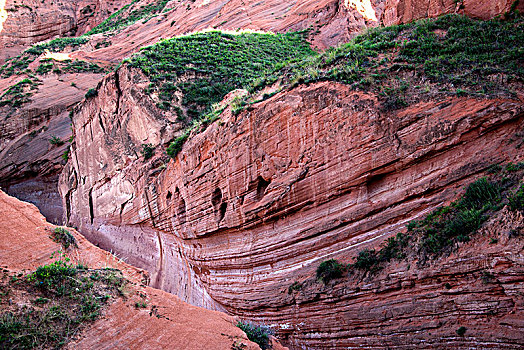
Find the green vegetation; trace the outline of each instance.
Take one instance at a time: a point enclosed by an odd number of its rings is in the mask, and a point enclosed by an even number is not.
[[[448,15],[435,19],[421,20],[413,23],[382,28],[371,29],[366,33],[339,47],[330,49],[323,53],[283,67],[268,74],[255,83],[252,90],[258,90],[279,80],[290,86],[324,80],[333,80],[352,85],[356,88],[377,93],[381,98],[382,108],[386,110],[400,108],[429,94],[445,94],[462,96],[468,94],[479,95],[512,94],[511,88],[517,90],[524,77],[523,59],[524,47],[524,30],[522,17],[506,22],[498,20],[480,21],[457,15]]]
[[[5,93],[0,96],[0,107],[9,105],[14,108],[20,107],[23,104],[31,101],[30,97],[38,90],[39,80],[34,81],[28,78],[26,78],[16,83],[7,89]]]
[[[152,144],[143,144],[142,147],[141,153],[144,158],[144,160],[148,160],[149,159],[153,156],[155,148],[154,148]]]
[[[524,211],[524,184],[521,184],[515,193],[510,194],[509,199],[509,206],[511,210],[516,211],[516,210],[520,211]]]
[[[326,283],[323,275],[339,277],[348,269],[350,273],[359,270],[375,272],[384,267],[386,263],[394,259],[400,260],[406,258],[408,254],[419,256],[419,261],[424,262],[429,257],[436,257],[445,252],[449,252],[459,242],[468,242],[472,235],[479,230],[484,222],[507,204],[509,209],[524,211],[524,184],[519,182],[524,172],[524,168],[510,163],[505,167],[498,166],[497,171],[488,178],[483,177],[473,182],[466,187],[463,195],[449,205],[438,208],[420,220],[414,220],[408,223],[406,233],[399,233],[394,237],[390,237],[379,250],[365,249],[358,253],[353,264],[345,266],[332,259],[321,263],[317,270],[317,279]],[[490,276],[485,273],[482,277],[483,281],[492,280]],[[498,244],[498,239],[490,238],[489,244]],[[515,230],[510,230],[510,238],[518,234]],[[493,166],[486,169],[488,173],[492,173]],[[290,286],[287,292],[291,293],[293,289]],[[448,282],[446,288],[451,288]],[[327,277],[328,281],[333,278]]]
[[[18,56],[8,59],[4,65],[0,67],[0,75],[5,78],[17,74],[27,73],[27,68],[33,61],[47,50],[51,52],[62,52],[66,47],[70,47],[74,48],[86,43],[90,40],[85,37],[74,37],[72,38],[58,38],[42,44],[35,45],[28,49]],[[44,73],[50,66],[41,66],[36,70]]]
[[[65,151],[64,152],[61,157],[62,157],[63,160],[67,162],[69,160],[70,148],[71,147],[67,147]]]
[[[144,301],[140,301],[135,303],[135,308],[139,309],[140,308],[145,308],[147,307],[147,303]]]
[[[449,205],[436,210],[420,221],[412,221],[408,226],[408,233],[420,234],[422,238],[422,250],[428,253],[437,253],[447,247],[451,246],[454,241],[468,241],[469,235],[475,232],[487,218],[486,213],[494,208],[501,200],[500,194],[502,189],[500,184],[489,181],[485,178],[481,178],[468,186],[464,195],[460,200],[456,201]]]
[[[509,172],[515,172],[524,169],[524,162],[520,162],[515,164],[510,162],[506,165],[505,170]]]
[[[305,40],[302,33],[268,34],[243,33],[236,35],[213,31],[164,40],[150,47],[142,49],[140,53],[131,58],[129,65],[140,69],[150,78],[151,83],[147,91],[157,102],[157,106],[164,110],[175,110],[180,121],[185,121],[186,125],[193,125],[174,141],[168,149],[168,153],[172,158],[177,154],[193,129],[217,119],[223,109],[212,106],[221,101],[226,94],[235,89],[248,87],[252,83],[264,72],[273,70],[277,66],[314,54]],[[176,96],[177,91],[181,93],[183,97],[179,102]]]
[[[250,340],[256,343],[260,346],[262,350],[268,349],[270,348],[269,337],[272,333],[272,331],[269,327],[261,325],[257,325],[247,322],[238,321],[237,326],[245,332],[249,340]]]
[[[58,38],[41,44],[35,45],[23,52],[33,55],[39,56],[47,50],[51,52],[59,52],[63,51],[66,47],[70,47],[75,48],[82,45],[87,43],[90,40],[86,37],[66,37],[62,38]]]
[[[459,327],[456,331],[457,335],[462,336],[464,336],[467,330],[467,328],[463,326]]]
[[[188,138],[189,136],[189,132],[185,132],[185,133],[178,137],[172,142],[170,144],[166,150],[166,152],[170,157],[174,158],[179,153],[183,146],[183,145]]]
[[[288,289],[288,294],[292,294],[293,291],[298,291],[302,289],[303,285],[300,283],[295,281]]]
[[[64,144],[64,141],[57,136],[55,134],[50,140],[49,138],[49,142],[51,145],[55,145],[59,146]]]
[[[302,33],[273,34],[243,33],[236,35],[213,31],[164,40],[150,47],[143,48],[139,54],[132,57],[129,65],[139,68],[152,80],[148,92],[158,95],[159,107],[165,109],[171,109],[170,102],[176,99],[175,92],[180,91],[184,97],[180,103],[186,110],[187,116],[192,120],[210,111],[213,104],[219,102],[229,92],[238,88],[245,88],[265,71],[273,69],[275,65],[298,59],[314,53],[304,39]]]
[[[79,269],[70,264],[68,259],[62,255],[59,259],[48,265],[38,267],[35,272],[27,276],[14,279],[5,273],[0,282],[0,289],[9,295],[18,296],[30,295],[33,299],[32,303],[35,307],[24,302],[11,305],[9,300],[1,299],[0,304],[0,340],[0,348],[19,349],[46,348],[60,348],[67,344],[78,331],[99,317],[101,309],[109,299],[118,295],[118,289],[124,281],[118,271],[119,282],[115,284],[110,282],[110,276],[116,272],[112,270],[97,270]],[[88,277],[97,272],[102,277],[95,282]]]
[[[83,72],[102,73],[106,71],[101,67],[96,64],[81,60],[73,60],[55,61],[51,59],[42,59],[41,63],[35,72],[41,75],[45,74],[51,71],[58,74],[67,73],[85,73]]]
[[[61,243],[65,249],[69,248],[71,246],[77,247],[77,243],[75,238],[69,231],[64,228],[60,227],[58,227],[54,229],[52,236],[53,240],[58,243]]]
[[[98,92],[96,88],[90,88],[85,95],[85,98],[88,99],[94,97],[98,95]]]
[[[318,280],[326,284],[333,279],[341,278],[346,270],[346,266],[340,263],[334,259],[329,259],[331,260],[324,261],[320,264],[316,271],[316,276]]]
[[[155,15],[162,12],[169,0],[155,0],[148,4],[139,6],[139,0],[134,0],[131,3],[123,7],[97,26],[87,33],[87,35],[107,32],[110,31],[114,31],[131,25],[144,18],[144,22],[145,22]]]

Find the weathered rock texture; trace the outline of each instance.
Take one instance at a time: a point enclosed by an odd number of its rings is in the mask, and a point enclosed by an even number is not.
[[[38,91],[31,97],[31,101],[17,108],[9,106],[0,107],[0,187],[10,194],[37,205],[48,220],[54,223],[61,223],[63,215],[61,198],[58,193],[57,186],[58,175],[65,163],[62,157],[69,145],[68,141],[72,133],[71,128],[71,122],[68,111],[83,98],[87,90],[96,85],[102,74],[66,74],[58,76],[51,73],[42,78],[42,84],[38,86]],[[0,79],[0,88],[9,86],[25,78],[17,76],[5,79]],[[54,145],[49,141],[53,137],[57,137],[64,141],[64,145]],[[39,63],[34,61],[33,66]]]
[[[41,0],[25,0],[19,1],[7,0],[0,1],[0,5],[4,4],[7,17],[0,32],[0,65],[7,58],[17,55],[24,49],[35,43],[56,37],[75,36],[83,34],[93,27],[97,25],[114,12],[132,0],[112,0],[108,1],[90,0],[73,1],[69,0],[59,0],[42,2]]]
[[[164,165],[160,149],[177,127],[139,95],[140,78],[122,67],[116,75],[103,79],[98,97],[87,102],[73,120],[76,143],[60,184],[69,224],[77,226],[88,239],[129,259],[130,263],[150,271],[152,285],[175,294],[191,303],[274,324],[287,334],[287,342],[297,347],[380,347],[387,341],[393,346],[465,346],[469,340],[495,348],[514,348],[523,342],[519,311],[523,265],[521,240],[504,240],[491,250],[463,250],[427,269],[414,270],[404,265],[366,283],[351,280],[324,288],[311,279],[320,261],[333,257],[348,262],[364,247],[378,246],[384,239],[400,231],[407,222],[454,198],[462,186],[481,174],[490,164],[521,159],[523,154],[515,140],[524,127],[524,105],[521,99],[485,99],[448,97],[441,101],[423,101],[397,112],[383,112],[376,97],[341,84],[325,82],[284,91],[235,117],[227,109],[220,120],[188,141],[176,159]],[[156,157],[145,163],[138,152],[144,142],[159,146]],[[478,282],[479,271],[489,268],[500,282],[496,287]],[[507,215],[504,227],[492,229],[499,234],[522,224],[521,216]],[[294,281],[307,280],[305,291],[291,296],[287,289]],[[463,324],[471,338],[458,338],[454,331]],[[455,290],[443,291],[441,284],[449,281]]]
[[[119,299],[111,303],[100,319],[81,333],[75,342],[67,346],[71,349],[231,349],[233,344],[244,344],[243,349],[258,349],[257,345],[249,341],[241,330],[235,326],[235,319],[222,313],[207,310],[186,304],[172,295],[140,284],[144,276],[144,272],[127,264],[108,253],[94,246],[73,229],[68,229],[75,237],[78,243],[78,248],[71,248],[67,253],[73,263],[80,262],[92,268],[119,268],[126,278],[135,283],[126,285],[127,299]],[[0,266],[7,268],[13,273],[33,271],[36,267],[54,261],[49,257],[55,252],[64,248],[50,239],[50,233],[54,226],[48,223],[35,206],[18,200],[0,191]],[[136,293],[146,296],[148,307],[155,306],[160,317],[150,314],[150,309],[138,309],[133,305],[137,301],[144,301]]]
[[[468,0],[458,3],[454,0],[322,0],[284,1],[274,0],[263,1],[251,0],[197,0],[179,2],[171,1],[165,6],[170,10],[144,23],[140,21],[116,34],[111,40],[112,46],[84,53],[84,57],[113,60],[117,61],[135,52],[141,47],[152,44],[160,39],[207,29],[236,30],[241,29],[280,32],[309,30],[309,39],[316,48],[323,49],[346,42],[367,27],[405,23],[422,18],[428,18],[450,13],[459,13],[478,18],[488,19],[505,13],[510,10],[513,0],[502,0],[481,2]],[[520,3],[517,8],[524,11],[524,4]],[[149,3],[145,0],[135,6]]]
[[[171,1],[165,7],[170,10],[145,22],[140,21],[109,37],[100,34],[91,37],[90,42],[70,54],[71,58],[114,64],[145,46],[156,42],[160,39],[211,28],[230,30],[246,29],[281,32],[310,29],[308,38],[317,47],[322,49],[345,42],[367,27],[403,23],[421,18],[432,17],[447,13],[459,12],[475,17],[490,18],[508,11],[513,1],[505,0],[485,2],[465,1],[458,5],[454,0],[435,1],[425,0],[312,0],[284,2],[280,1],[198,0],[181,2]],[[41,92],[32,97],[33,104],[26,107],[14,117],[5,110],[0,110],[0,185],[11,194],[36,204],[49,219],[56,223],[61,215],[61,207],[55,187],[56,173],[61,170],[61,156],[67,146],[50,148],[44,141],[55,135],[69,137],[67,109],[82,99],[87,89],[93,87],[101,77],[96,75],[84,75],[80,77],[62,77],[50,75],[39,88]],[[69,1],[61,0],[43,5],[40,0],[25,0],[18,4],[8,0],[5,6],[8,16],[0,33],[0,63],[4,58],[14,56],[31,44],[50,38],[83,34],[100,22],[110,13],[131,2],[127,0],[100,1],[96,0]],[[23,76],[0,80],[0,93]],[[31,139],[29,135],[42,131],[37,138]],[[71,87],[70,82],[77,84],[78,89]],[[136,5],[138,7],[149,2],[145,1]],[[524,11],[524,2],[518,7]],[[49,131],[43,127],[57,129]]]

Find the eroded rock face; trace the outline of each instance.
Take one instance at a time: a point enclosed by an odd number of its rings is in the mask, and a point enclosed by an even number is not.
[[[259,349],[257,345],[249,341],[244,333],[235,325],[236,320],[232,317],[219,312],[211,311],[189,305],[173,295],[142,285],[145,275],[143,271],[127,264],[109,253],[94,246],[72,228],[67,229],[76,239],[77,247],[65,250],[63,246],[51,239],[51,233],[56,227],[48,223],[35,206],[9,196],[0,190],[0,265],[14,275],[20,273],[24,275],[42,265],[49,264],[57,259],[56,252],[60,250],[70,258],[73,265],[80,263],[92,269],[115,268],[120,270],[128,281],[123,290],[127,298],[118,298],[100,310],[103,316],[92,324],[87,324],[71,343],[67,344],[68,349],[118,348],[149,349],[202,349],[202,347],[213,349],[230,349],[235,344],[243,349]],[[138,301],[147,302],[147,308],[137,308],[134,304]],[[9,294],[9,300],[15,303],[20,296]],[[35,297],[25,296],[24,303],[29,303]],[[152,317],[153,309],[159,310]]]
[[[81,73],[58,75],[51,73],[43,77],[35,94],[30,97],[31,101],[16,108],[7,105],[0,108],[0,187],[9,194],[37,205],[48,220],[56,224],[62,222],[63,213],[62,208],[62,201],[58,193],[57,185],[58,175],[66,162],[64,154],[70,145],[69,141],[72,134],[69,112],[71,108],[83,99],[87,90],[95,85],[104,76],[101,74]],[[10,86],[23,78],[16,76],[0,80],[0,88]],[[52,144],[51,139],[55,137],[61,140],[63,144]]]
[[[433,339],[437,347],[465,344],[454,332],[460,319],[478,341],[485,341],[495,347],[511,348],[521,340],[521,327],[511,313],[518,309],[519,281],[523,266],[519,248],[506,255],[504,246],[517,244],[509,241],[483,254],[478,247],[441,261],[435,267],[416,271],[403,264],[366,283],[350,280],[326,288],[313,280],[318,263],[332,257],[348,263],[364,247],[375,247],[402,229],[407,222],[454,198],[459,190],[494,163],[520,160],[524,154],[511,140],[524,126],[524,105],[521,100],[461,98],[449,97],[441,101],[423,101],[397,112],[383,112],[375,95],[351,90],[349,86],[325,81],[279,93],[234,117],[227,109],[220,120],[187,142],[175,160],[165,164],[160,149],[177,124],[147,104],[135,89],[131,75],[123,67],[116,77],[105,78],[98,97],[86,103],[74,119],[75,140],[71,159],[62,175],[60,187],[70,224],[78,227],[90,240],[127,258],[129,262],[150,271],[152,284],[195,304],[277,325],[289,344],[299,347],[340,346],[381,346],[386,340],[403,347]],[[493,294],[478,281],[478,272],[490,265],[507,291]],[[476,327],[477,311],[464,307],[473,303],[499,317]],[[143,142],[158,146],[155,157],[146,163],[138,153]],[[447,281],[460,290],[456,299],[438,291]],[[306,288],[297,295],[287,293],[293,281],[305,281]],[[519,227],[522,218],[508,215],[508,225]],[[501,335],[495,323],[502,319],[509,328]],[[438,312],[443,306],[447,314]]]
[[[510,11],[514,2],[516,1],[510,0],[480,1],[468,0],[457,1],[453,0],[444,0],[440,1],[430,0],[386,0],[383,11],[380,18],[383,25],[389,25],[406,23],[423,18],[430,18],[439,16],[443,14],[454,13],[464,14],[469,17],[477,18],[487,20],[506,13]],[[523,3],[517,2],[515,9],[522,11],[524,7]]]
[[[165,8],[170,10],[144,22],[140,21],[109,37],[98,35],[90,37],[90,42],[70,53],[71,59],[81,59],[108,65],[116,64],[142,47],[154,43],[160,39],[211,28],[230,30],[247,29],[280,32],[310,29],[308,37],[315,47],[322,49],[345,42],[367,27],[403,23],[422,18],[457,12],[476,17],[490,18],[509,11],[512,1],[506,0],[487,3],[483,2],[463,1],[459,7],[454,0],[436,1],[362,0],[334,0],[286,2],[276,1],[199,0],[190,3],[170,1]],[[68,146],[53,147],[45,142],[55,135],[67,139],[70,135],[67,113],[73,104],[81,100],[88,88],[94,87],[102,75],[58,76],[51,74],[32,98],[33,103],[12,115],[5,109],[0,109],[0,184],[9,193],[37,204],[49,219],[56,223],[61,210],[54,187],[54,182],[63,162],[61,156]],[[28,0],[19,5],[8,0],[5,6],[8,15],[0,35],[0,61],[17,54],[32,43],[60,36],[80,35],[86,32],[116,10],[127,4],[130,0],[99,1],[89,0],[75,1],[56,1],[44,5],[38,0]],[[16,76],[0,80],[0,90],[4,91],[23,77]],[[71,83],[76,83],[78,88],[72,87]]]
[[[7,0],[0,1],[0,5],[5,2],[6,18],[0,31],[0,65],[9,57],[16,56],[24,49],[35,43],[56,37],[75,36],[81,35],[101,22],[111,14],[131,1],[127,0],[112,0],[108,1],[90,0],[73,1],[69,0],[57,0],[45,3],[40,0],[29,0],[17,1]]]
[[[308,40],[317,48],[321,50],[347,42],[353,37],[369,27],[406,23],[423,18],[428,18],[451,13],[458,13],[477,18],[488,19],[509,12],[513,0],[502,0],[485,2],[445,0],[440,1],[426,0],[309,0],[285,2],[277,0],[260,1],[254,0],[197,0],[193,2],[170,2],[165,6],[169,10],[144,23],[140,21],[124,29],[111,38],[111,46],[83,53],[84,58],[118,61],[137,51],[141,47],[153,44],[161,38],[167,38],[208,29],[230,30],[235,31],[241,29],[280,32],[308,30]],[[148,3],[146,0],[136,4],[137,7]],[[517,8],[524,11],[524,4],[520,3]]]

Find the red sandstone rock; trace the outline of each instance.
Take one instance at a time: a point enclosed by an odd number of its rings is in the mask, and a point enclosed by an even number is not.
[[[0,65],[7,58],[15,56],[23,50],[35,43],[58,37],[81,35],[100,23],[112,13],[132,0],[112,0],[108,1],[90,0],[73,1],[69,0],[58,0],[42,2],[41,0],[29,0],[17,1],[7,0],[0,2],[0,8],[4,3],[7,17],[3,23],[3,30],[0,22]]]
[[[421,102],[394,113],[382,113],[375,95],[352,91],[347,85],[325,82],[282,92],[235,117],[227,110],[220,120],[189,140],[175,160],[163,165],[160,148],[171,136],[162,137],[161,129],[176,130],[176,124],[154,109],[139,92],[129,70],[123,68],[102,82],[98,97],[87,102],[74,119],[76,146],[59,184],[70,224],[76,225],[89,239],[128,258],[130,263],[150,271],[152,285],[164,289],[193,304],[221,310],[274,325],[288,344],[297,347],[377,347],[387,342],[402,347],[427,344],[444,347],[465,346],[465,341],[454,333],[462,321],[471,331],[471,339],[488,347],[511,348],[523,340],[521,327],[510,318],[516,308],[523,266],[517,248],[505,256],[503,245],[485,254],[476,249],[441,261],[438,266],[418,271],[404,265],[364,284],[346,280],[332,288],[322,287],[312,277],[320,261],[333,257],[348,262],[365,246],[376,246],[402,229],[405,223],[454,198],[457,191],[493,163],[522,160],[523,152],[507,140],[524,126],[524,105],[521,100],[497,99],[449,98],[439,102]],[[509,270],[497,269],[498,279],[507,281],[512,294],[504,297],[477,283],[479,270],[499,259],[504,260]],[[138,153],[142,143],[153,143],[158,149],[156,158],[145,163]],[[460,287],[460,294],[452,298],[439,291],[447,280]],[[287,289],[295,281],[306,281],[305,292],[290,296]],[[521,225],[521,218],[507,215],[508,226]],[[509,328],[503,332],[496,323],[508,317]],[[496,319],[485,320],[489,311],[498,315]],[[475,310],[480,308],[485,311],[480,317]]]
[[[463,1],[463,8],[457,8],[455,0],[447,0],[439,2],[426,0],[389,0],[385,2],[372,0],[308,0],[299,2],[220,0],[199,0],[190,3],[171,1],[165,8],[172,9],[144,23],[140,21],[108,38],[101,34],[90,37],[90,42],[71,54],[72,58],[116,64],[142,47],[156,42],[160,39],[195,31],[213,28],[229,30],[246,29],[281,32],[310,29],[309,40],[320,49],[346,42],[366,27],[404,23],[420,18],[433,17],[446,13],[458,12],[481,18],[490,18],[508,11],[512,2],[507,0],[485,2]],[[50,220],[57,223],[62,212],[54,184],[62,162],[61,157],[67,146],[49,149],[44,140],[58,134],[66,138],[70,136],[66,110],[82,99],[87,89],[93,87],[100,78],[96,75],[81,75],[79,79],[71,78],[80,88],[72,88],[70,78],[63,79],[50,75],[33,98],[34,103],[25,107],[7,121],[8,111],[0,109],[0,186],[12,194],[35,203]],[[13,56],[32,43],[55,37],[85,33],[114,11],[130,1],[126,0],[99,1],[87,0],[76,2],[61,0],[43,6],[39,0],[25,0],[22,5],[7,2],[8,16],[0,33],[0,62],[6,57]],[[0,92],[4,90],[22,77],[18,76],[0,80]],[[33,139],[28,136],[45,127],[54,129],[40,133],[40,137]],[[109,42],[110,46],[96,49],[96,43]],[[144,1],[136,4],[137,8],[144,5]],[[518,8],[524,9],[524,2]]]
[[[138,285],[144,277],[143,271],[129,265],[112,255],[94,246],[73,229],[68,228],[78,242],[78,248],[70,248],[67,254],[74,263],[80,262],[92,268],[117,268],[123,271],[125,277],[136,284],[126,286],[127,299],[119,299],[110,304],[100,319],[81,333],[76,341],[67,346],[71,349],[222,349],[230,349],[235,344],[244,344],[243,349],[258,349],[257,345],[247,340],[246,335],[235,325],[236,319],[219,312],[207,310],[186,304],[173,295],[148,287]],[[63,247],[53,241],[49,236],[54,226],[46,222],[35,206],[18,200],[0,191],[0,266],[6,267],[12,272],[26,272],[51,261],[50,256]],[[145,295],[149,306],[155,306],[160,317],[150,314],[150,309],[136,309],[133,304],[138,300],[143,300],[136,296],[137,291]]]

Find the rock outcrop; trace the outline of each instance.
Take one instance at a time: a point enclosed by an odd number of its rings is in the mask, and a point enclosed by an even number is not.
[[[0,107],[0,186],[8,193],[20,199],[28,201],[38,206],[47,219],[54,223],[61,223],[63,215],[62,202],[57,190],[58,175],[66,162],[63,158],[64,153],[69,147],[69,140],[72,134],[69,113],[72,107],[82,100],[87,90],[96,85],[102,74],[81,73],[57,75],[49,74],[43,77],[37,91],[31,97],[31,101],[17,108],[13,108],[9,106]],[[0,86],[12,84],[23,79],[18,76],[0,80]],[[60,139],[61,143],[56,144],[51,141],[55,137]]]
[[[169,130],[176,130],[176,122],[164,119],[139,93],[140,77],[124,67],[101,83],[98,97],[87,102],[74,118],[75,144],[60,185],[69,224],[74,225],[93,242],[127,257],[130,263],[150,271],[152,285],[172,293],[193,304],[226,311],[280,327],[289,344],[299,347],[378,347],[386,341],[403,348],[414,343],[441,346],[465,345],[467,341],[454,333],[460,319],[478,344],[499,348],[514,348],[523,341],[517,303],[522,272],[521,241],[502,240],[495,248],[469,257],[467,249],[440,261],[436,267],[414,271],[404,264],[366,283],[352,280],[324,288],[311,278],[320,262],[333,257],[348,263],[363,247],[374,247],[401,230],[407,222],[454,198],[460,189],[494,163],[522,160],[519,139],[524,125],[524,105],[520,99],[449,97],[441,101],[422,101],[396,112],[384,112],[374,94],[354,91],[348,86],[327,81],[284,91],[236,116],[226,109],[221,119],[190,139],[176,159],[167,163],[160,154],[146,163],[138,153],[144,142],[159,146],[171,137]],[[489,268],[499,281],[496,293],[478,281],[480,271]],[[508,214],[506,227],[494,230],[498,234],[522,225],[521,218]],[[294,281],[304,281],[308,287],[297,295],[287,293]],[[486,326],[474,325],[479,316],[490,320]],[[450,292],[440,292],[447,281],[454,287]],[[480,312],[465,305],[477,305],[485,311]],[[500,333],[499,321],[504,324],[505,333]],[[504,247],[515,245],[507,254]]]
[[[258,349],[257,345],[249,341],[241,330],[235,326],[235,319],[222,313],[207,310],[186,304],[173,295],[141,285],[145,276],[144,272],[127,264],[109,253],[94,246],[75,230],[68,229],[77,240],[78,247],[69,249],[67,253],[72,262],[86,265],[93,269],[100,268],[119,268],[128,280],[135,283],[126,287],[127,297],[114,300],[103,313],[102,317],[82,332],[67,348],[74,349],[109,349],[122,348],[145,349],[229,349],[235,344],[243,349]],[[54,226],[48,223],[35,206],[18,200],[0,191],[0,265],[13,273],[23,273],[34,270],[39,266],[51,262],[53,253],[64,248],[60,244],[53,241],[50,236]],[[152,315],[153,309],[137,309],[134,304],[139,299],[138,294],[146,297],[149,307],[159,311]]]
[[[318,49],[324,49],[347,41],[366,27],[404,23],[417,19],[455,12],[482,18],[491,18],[509,11],[513,2],[509,0],[485,2],[447,0],[439,2],[426,0],[410,1],[331,0],[284,3],[277,1],[198,0],[193,2],[168,2],[165,7],[166,11],[146,21],[141,21],[112,33],[109,37],[99,34],[90,37],[90,42],[68,53],[72,59],[79,59],[111,65],[116,64],[144,46],[152,44],[163,38],[211,28],[230,30],[246,29],[278,32],[308,30],[309,39]],[[101,77],[96,75],[65,77],[49,75],[32,99],[32,105],[26,106],[13,117],[5,111],[0,111],[0,135],[0,186],[9,193],[37,205],[47,218],[58,224],[62,211],[55,185],[57,176],[63,164],[61,157],[67,146],[51,147],[44,141],[55,136],[69,138],[67,114],[71,106],[82,99],[87,89],[93,87]],[[0,32],[0,60],[17,55],[20,51],[33,43],[60,36],[80,35],[91,29],[111,13],[129,3],[129,0],[102,1],[86,0],[75,2],[61,0],[43,6],[40,1],[27,0],[20,4],[5,2],[7,17]],[[12,78],[0,80],[0,94],[21,78]],[[138,9],[147,2],[138,2],[133,5]],[[516,7],[523,11],[524,2]],[[74,81],[79,88],[68,86]],[[57,92],[62,96],[56,101]]]
[[[90,29],[97,25],[114,12],[131,1],[127,0],[112,0],[108,1],[92,0],[73,1],[69,0],[59,0],[44,3],[39,0],[26,0],[20,1],[2,0],[0,4],[0,10],[5,10],[5,17],[0,25],[0,65],[8,58],[18,55],[21,51],[35,43],[58,37],[75,36],[84,34]]]

